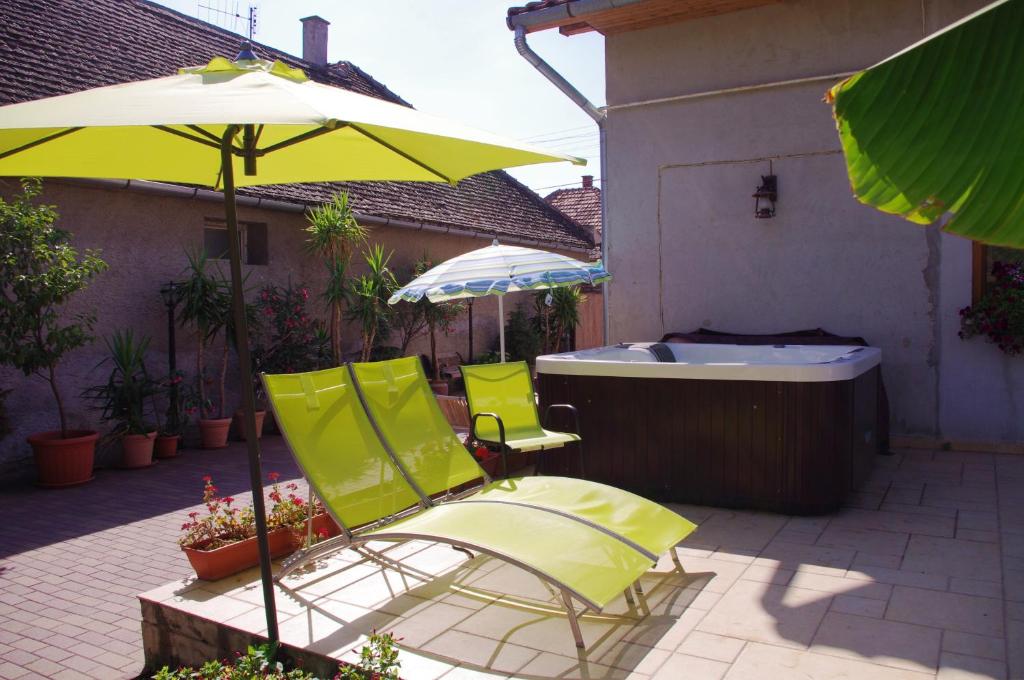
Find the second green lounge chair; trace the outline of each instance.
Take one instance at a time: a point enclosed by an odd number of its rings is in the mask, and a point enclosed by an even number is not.
[[[693,524],[660,506],[617,489],[579,480],[550,477],[490,482],[450,429],[429,389],[417,359],[411,358],[302,374],[263,376],[275,416],[299,465],[329,511],[344,529],[341,537],[312,547],[288,560],[279,578],[309,559],[342,547],[360,547],[368,541],[430,540],[491,555],[527,570],[560,589],[577,645],[583,646],[573,599],[598,612],[619,593],[626,592],[665,550],[672,548],[695,528]],[[472,487],[482,477],[485,484]]]

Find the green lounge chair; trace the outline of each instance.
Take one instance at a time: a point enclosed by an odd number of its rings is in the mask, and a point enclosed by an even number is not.
[[[301,374],[263,376],[276,418],[300,468],[343,530],[342,536],[311,547],[287,560],[278,580],[304,562],[342,547],[360,548],[368,541],[430,540],[494,556],[528,570],[560,590],[577,645],[583,646],[573,599],[597,612],[620,592],[625,592],[654,561],[648,549],[678,542],[694,528],[692,524],[659,506],[609,487],[566,489],[561,500],[556,502],[558,478],[502,481],[507,490],[485,487],[473,495],[451,493],[485,475],[452,432],[431,396],[424,410],[421,389],[408,383],[411,374],[430,392],[416,358]],[[636,500],[648,513],[626,517],[613,501],[600,499],[602,488]],[[582,519],[589,513],[596,519],[608,514],[610,526],[641,528],[656,524],[628,539],[594,519]],[[385,404],[394,402],[387,421],[379,422],[370,414]],[[399,456],[388,440],[410,446]],[[368,384],[363,391],[353,377],[358,372]],[[410,422],[416,423],[396,432],[391,428]],[[578,512],[556,509],[559,503]],[[374,381],[371,372],[379,371],[381,379]],[[563,480],[575,484],[589,485],[581,480]],[[515,488],[525,489],[517,498]]]
[[[552,404],[547,409],[543,420],[547,421],[552,409],[564,409],[571,413],[575,421],[575,433],[558,432],[543,429],[538,413],[537,402],[528,365],[524,362],[509,362],[500,364],[466,365],[461,368],[464,380],[471,419],[471,434],[477,439],[501,447],[503,477],[508,475],[507,462],[508,454],[514,452],[539,452],[563,447],[568,443],[577,442],[580,476],[585,477],[582,439],[580,435],[579,418],[574,406],[567,404]],[[541,467],[543,460],[541,456],[537,462],[537,469]]]

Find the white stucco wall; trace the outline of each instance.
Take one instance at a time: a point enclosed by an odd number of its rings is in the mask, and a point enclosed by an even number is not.
[[[665,332],[706,326],[735,332],[770,333],[818,326],[842,335],[857,335],[882,348],[894,433],[992,441],[1024,441],[1024,361],[1009,359],[979,339],[965,343],[957,338],[959,308],[970,302],[970,244],[932,228],[926,230],[862,205],[852,198],[830,108],[821,101],[831,79],[639,106],[622,106],[646,100],[853,71],[870,65],[984,4],[983,0],[791,0],[776,5],[607,37],[607,91],[609,100],[606,237],[615,284],[609,288],[610,341],[653,340]],[[755,220],[751,195],[770,167],[779,179],[778,215],[772,220]]]

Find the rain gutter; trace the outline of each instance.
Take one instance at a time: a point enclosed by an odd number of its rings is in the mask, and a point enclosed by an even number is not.
[[[526,35],[530,27],[566,18],[581,17],[588,14],[636,3],[644,0],[576,0],[544,9],[508,17],[507,24],[514,32],[514,44],[520,55],[596,122],[599,129],[600,158],[602,179],[601,196],[601,259],[606,269],[611,270],[608,255],[607,189],[610,174],[607,159],[606,123],[608,115],[591,102],[527,44]],[[608,344],[610,335],[609,314],[609,286],[605,282],[602,286],[602,344]]]
[[[540,246],[571,252],[585,253],[589,250],[583,247],[569,246],[553,240],[533,239],[497,234],[480,230],[465,229],[419,220],[409,220],[372,215],[355,211],[357,222],[366,226],[400,228],[491,241],[497,237],[504,243],[535,247]],[[75,179],[64,180],[72,183],[106,189],[125,190],[146,194],[215,202],[223,202],[223,194],[214,190],[143,180]],[[302,214],[308,206],[304,204],[250,196],[238,195],[236,199],[238,205],[242,206]]]

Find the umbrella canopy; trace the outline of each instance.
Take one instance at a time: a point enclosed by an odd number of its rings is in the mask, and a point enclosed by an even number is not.
[[[397,180],[449,182],[491,169],[562,160],[585,164],[582,160],[523,145],[404,107],[309,81],[303,73],[279,63],[249,58],[245,51],[236,62],[217,57],[205,66],[181,70],[176,76],[129,83],[0,107],[0,176],[43,176],[157,180],[223,187],[241,392],[269,639],[279,639],[262,486],[259,442],[255,434],[255,406],[243,292],[235,196],[235,185],[352,180]]]
[[[473,298],[488,295],[499,295],[499,340],[501,362],[505,359],[504,329],[502,296],[514,292],[586,284],[594,285],[610,281],[611,276],[600,263],[585,263],[557,253],[515,246],[501,245],[495,239],[491,245],[452,258],[432,268],[394,293],[388,302],[393,305],[401,300],[415,302],[426,296],[432,303],[462,298]]]
[[[205,66],[181,70],[178,75],[93,89],[0,108],[0,175],[47,176],[157,180],[215,186],[222,185],[221,141],[229,126],[242,126],[232,153],[237,186],[340,180],[396,180],[454,182],[482,171],[557,160],[583,161],[522,144],[396,104],[310,81],[303,72],[276,62],[215,58]]]

